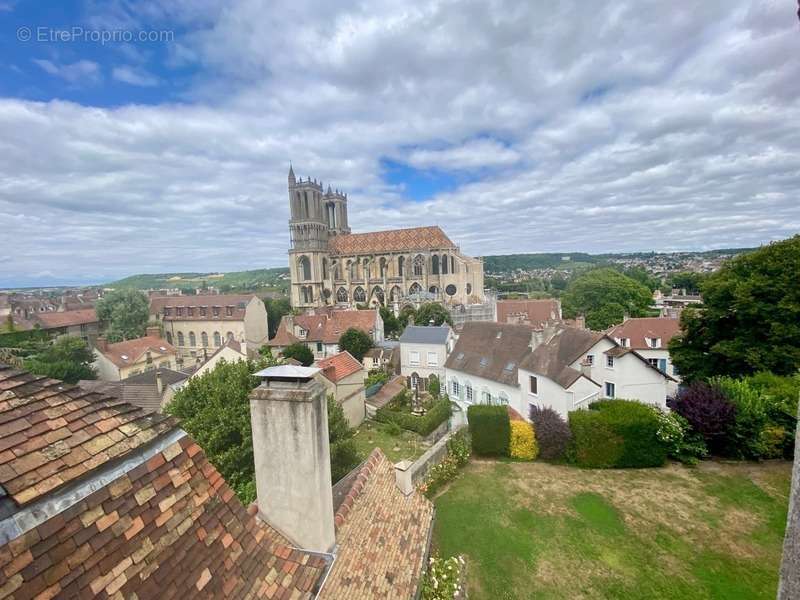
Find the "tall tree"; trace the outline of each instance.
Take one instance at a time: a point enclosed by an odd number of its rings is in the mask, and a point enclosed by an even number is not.
[[[276,335],[279,324],[282,317],[292,313],[291,305],[288,298],[280,297],[278,298],[265,298],[264,303],[267,311],[268,319],[268,335],[271,340]]]
[[[346,475],[361,462],[357,447],[353,439],[354,432],[349,426],[344,413],[343,407],[334,399],[333,395],[328,395],[327,400],[328,424],[330,449],[331,477],[334,484]]]
[[[313,353],[305,343],[301,342],[296,342],[286,347],[282,352],[283,357],[287,359],[292,358],[300,362],[304,366],[310,366],[314,361],[314,357]]]
[[[147,297],[141,292],[131,288],[112,291],[99,300],[96,306],[97,317],[105,323],[107,328],[106,336],[109,341],[113,342],[137,338],[144,335],[149,316],[149,305]]]
[[[379,310],[384,326],[384,333],[386,337],[395,338],[401,333],[403,328],[399,320],[389,308],[381,306]]]
[[[687,293],[692,294],[699,293],[701,284],[705,277],[703,274],[694,272],[681,272],[670,275],[669,282],[671,288],[685,289]]]
[[[416,310],[415,323],[417,325],[426,326],[430,325],[439,326],[446,322],[452,327],[452,318],[449,312],[442,304],[432,302],[423,304]]]
[[[581,314],[585,315],[587,326],[592,329],[602,330],[623,321],[625,314],[632,317],[648,316],[651,312],[649,308],[652,302],[651,292],[646,286],[612,268],[599,268],[586,271],[571,281],[562,297],[563,316],[573,318]]]
[[[33,373],[61,380],[71,384],[77,383],[80,379],[96,379],[96,374],[92,365],[94,361],[94,355],[83,340],[77,337],[69,336],[59,337],[54,343],[42,347],[40,351],[24,361],[25,368]]]
[[[361,330],[354,328],[350,328],[342,334],[339,340],[338,345],[341,351],[347,351],[360,362],[361,362],[366,352],[373,347],[373,342],[371,337]]]
[[[703,307],[683,310],[681,321],[683,333],[670,342],[670,352],[673,362],[685,380],[693,380],[718,375],[740,376],[760,371],[769,371],[781,375],[795,374],[800,366],[800,244],[800,235],[734,258],[699,284],[703,299]]]

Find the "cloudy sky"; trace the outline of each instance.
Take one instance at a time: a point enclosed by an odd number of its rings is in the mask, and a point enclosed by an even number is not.
[[[298,176],[311,177],[349,192],[353,231],[438,224],[470,255],[547,251],[612,251],[700,249],[756,245],[800,232],[800,35],[795,2],[745,0],[568,2],[518,1],[365,0],[361,2],[234,0],[0,0],[0,285],[96,282],[142,272],[235,270],[285,265],[288,242],[286,176],[290,159]]]

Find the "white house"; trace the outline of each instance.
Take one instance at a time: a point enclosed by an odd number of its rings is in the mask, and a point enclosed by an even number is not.
[[[634,350],[649,361],[653,365],[677,381],[670,383],[669,390],[671,395],[677,390],[677,383],[680,379],[679,375],[672,363],[668,349],[668,344],[673,337],[680,333],[680,324],[678,318],[659,317],[655,318],[628,318],[623,323],[612,328],[608,333],[620,346]]]
[[[423,389],[427,387],[428,380],[432,375],[437,377],[440,382],[444,381],[445,363],[455,344],[455,336],[449,325],[445,324],[439,326],[407,326],[399,339],[401,359],[401,374],[409,380],[409,388],[414,389],[421,383]]]
[[[527,416],[529,406],[551,407],[565,418],[570,411],[587,407],[593,401],[600,398],[618,398],[633,399],[664,408],[672,379],[631,348],[621,346],[611,337],[603,333],[565,327],[533,332],[530,351],[522,362],[519,370],[520,398],[518,411]]]
[[[490,322],[466,322],[452,351],[445,364],[445,379],[449,397],[463,409],[476,403],[518,406],[520,395],[518,377],[518,365],[530,351],[531,328],[524,325],[505,324]]]
[[[283,351],[286,347],[295,343],[302,343],[311,349],[316,360],[339,354],[338,340],[350,328],[359,329],[370,336],[374,344],[380,344],[384,339],[384,328],[383,321],[377,309],[363,310],[320,308],[302,315],[286,315],[282,317],[274,337],[268,343],[275,355]]]

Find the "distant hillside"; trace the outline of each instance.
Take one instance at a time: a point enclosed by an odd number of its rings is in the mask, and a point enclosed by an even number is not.
[[[138,289],[187,288],[192,289],[202,287],[204,283],[208,286],[212,286],[224,290],[254,290],[266,288],[271,289],[284,289],[288,287],[286,281],[280,276],[288,276],[288,268],[261,269],[224,273],[191,273],[139,274],[106,284],[107,287],[116,288],[132,287]]]

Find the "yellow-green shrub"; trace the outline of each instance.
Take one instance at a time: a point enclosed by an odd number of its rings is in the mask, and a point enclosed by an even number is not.
[[[535,437],[533,426],[527,422],[515,420],[511,422],[509,447],[510,457],[525,460],[534,460],[538,454],[538,448]]]

